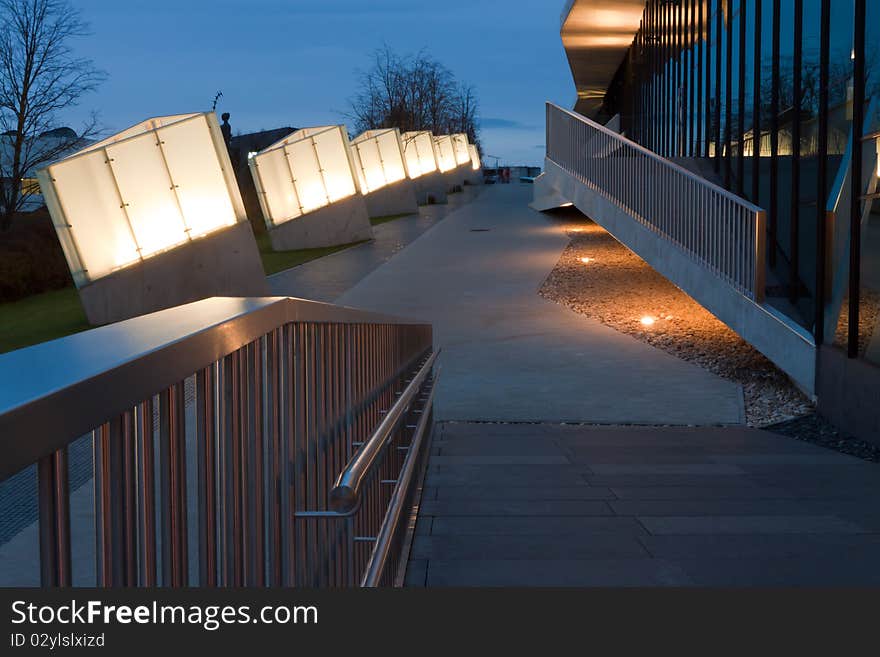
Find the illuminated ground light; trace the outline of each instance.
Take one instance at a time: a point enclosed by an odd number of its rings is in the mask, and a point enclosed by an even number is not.
[[[646,327],[651,327],[656,323],[656,319],[652,316],[646,315],[641,318],[640,321],[641,324]]]
[[[594,259],[590,257],[583,257],[579,259],[581,263],[585,264],[589,264],[595,261],[594,260]]]

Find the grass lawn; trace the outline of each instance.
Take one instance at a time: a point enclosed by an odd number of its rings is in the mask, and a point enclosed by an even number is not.
[[[36,295],[13,302],[0,304],[0,353],[6,352],[72,334],[89,328],[77,291],[72,287]]]
[[[257,236],[257,241],[264,269],[268,276],[302,264],[363,243],[363,241],[338,246],[277,252],[272,250],[269,235],[264,233]]]
[[[0,354],[75,333],[89,328],[77,291],[72,287],[31,296],[18,301],[0,304]],[[279,252],[272,251],[268,235],[262,234],[257,239],[264,270],[270,275],[364,242],[357,242],[340,246]],[[396,217],[382,219],[390,220]]]
[[[403,213],[405,214],[400,214],[371,218],[370,221],[373,226],[379,225],[385,223],[399,219],[404,217],[413,216],[412,214]]]

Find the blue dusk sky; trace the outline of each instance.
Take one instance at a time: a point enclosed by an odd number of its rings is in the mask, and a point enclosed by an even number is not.
[[[76,41],[76,53],[90,58],[109,75],[106,82],[63,119],[74,127],[88,110],[97,110],[108,133],[152,116],[209,109],[216,91],[223,90],[217,112],[229,111],[234,132],[246,132],[288,125],[301,126],[344,123],[348,100],[355,90],[358,70],[368,67],[372,51],[386,43],[402,55],[423,50],[450,69],[458,79],[475,85],[479,97],[484,151],[508,164],[541,164],[544,150],[544,101],[551,100],[569,108],[575,101],[575,91],[559,35],[562,0],[220,0],[208,3],[201,0],[72,0],[91,27],[91,36]]]

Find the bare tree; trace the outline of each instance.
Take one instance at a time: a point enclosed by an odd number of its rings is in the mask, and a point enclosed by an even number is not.
[[[89,60],[76,57],[71,48],[70,41],[87,33],[87,27],[77,10],[66,0],[0,0],[0,147],[0,228],[8,229],[15,213],[21,209],[34,189],[22,189],[22,180],[36,168],[57,158],[97,132],[97,119],[93,114],[81,128],[79,136],[72,130],[59,130],[58,116],[61,111],[76,105],[83,95],[94,90],[106,78]]]
[[[437,134],[466,133],[472,142],[479,145],[478,102],[474,87],[458,82],[447,68],[422,52],[415,56],[401,56],[385,46],[374,53],[372,65],[368,70],[359,72],[360,82],[357,93],[350,99],[348,116],[353,122],[356,131],[396,127],[402,132],[428,130]]]

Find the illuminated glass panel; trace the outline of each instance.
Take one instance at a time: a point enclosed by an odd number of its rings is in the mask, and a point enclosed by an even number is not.
[[[436,172],[438,168],[433,137],[431,133],[427,131],[407,132],[402,135],[405,157],[410,178],[415,179],[427,174]]]
[[[270,226],[280,224],[354,195],[358,192],[348,138],[343,126],[307,127],[295,132],[249,158],[249,163],[261,196],[261,201],[266,221]]]
[[[435,148],[439,170],[444,173],[455,169],[457,165],[452,139],[450,135],[434,136]]]
[[[215,115],[211,114],[184,114],[150,119],[87,147],[41,170],[38,174],[51,215],[77,286],[81,286],[137,261],[245,219],[238,190],[229,172],[231,167]]]

